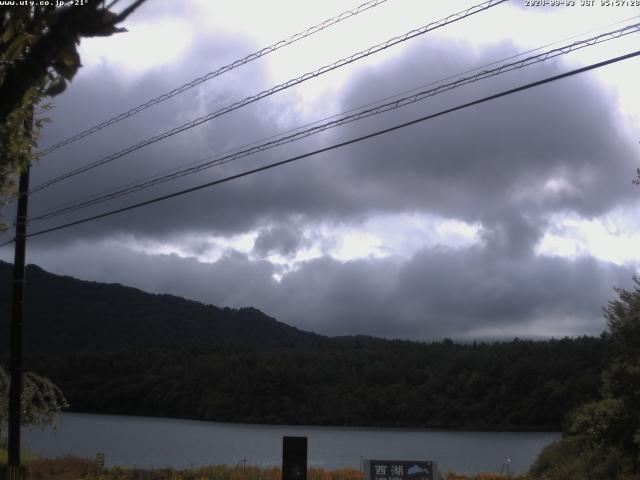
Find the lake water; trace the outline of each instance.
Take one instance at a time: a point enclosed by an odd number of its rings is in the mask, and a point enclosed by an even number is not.
[[[438,462],[441,472],[454,471],[461,473],[499,472],[506,459],[510,459],[511,472],[521,473],[527,470],[543,447],[558,439],[559,433],[461,432],[425,430],[246,425],[142,417],[78,414],[67,413],[61,416],[56,433],[51,430],[26,429],[23,434],[23,448],[50,458],[69,454],[93,458],[97,452],[104,452],[106,466],[171,467],[177,468],[217,464],[238,465],[281,466],[282,436],[308,436],[308,465],[332,469],[347,467],[359,469],[363,458],[386,459],[433,460]]]

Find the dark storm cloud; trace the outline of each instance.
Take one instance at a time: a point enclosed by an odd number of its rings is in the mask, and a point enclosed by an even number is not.
[[[171,293],[212,304],[237,307],[252,305],[281,320],[301,328],[331,335],[364,334],[425,340],[451,337],[459,339],[561,336],[567,334],[598,334],[606,328],[601,307],[614,297],[613,286],[630,287],[633,270],[590,258],[530,257],[525,259],[499,255],[496,245],[477,245],[468,249],[424,248],[408,259],[393,258],[353,260],[345,263],[325,257],[303,263],[297,270],[284,276],[279,284],[272,278],[277,268],[268,262],[248,259],[246,255],[231,250],[212,265],[172,255],[150,255],[133,252],[116,244],[77,244],[69,249],[39,253],[40,262],[45,268],[94,280],[118,282],[153,292]]]
[[[32,196],[30,212],[34,216],[47,209],[146,178],[151,175],[189,163],[270,134],[263,121],[251,109],[226,115],[224,122],[216,121],[114,161],[108,165],[71,178]],[[49,114],[53,119],[41,143],[46,146],[164,92],[203,73],[201,58],[214,58],[225,64],[252,47],[242,44],[231,44],[226,38],[212,38],[207,47],[196,48],[192,57],[182,59],[179,66],[161,67],[141,77],[122,79],[99,68],[85,69],[64,96],[57,99],[54,110]],[[211,82],[172,99],[60,150],[40,160],[32,171],[32,185],[36,186],[48,179],[103,157],[198,116],[215,110],[245,96],[257,88],[266,88],[255,78],[264,80],[265,75],[259,65],[244,67],[245,78],[233,73],[226,76],[226,83]],[[88,236],[96,238],[118,232],[166,234],[182,230],[187,224],[192,230],[219,228],[217,219],[221,217],[228,224],[233,216],[224,210],[200,203],[202,196],[179,202],[165,203],[161,208],[94,224],[56,237],[62,240]],[[133,195],[108,204],[109,209],[210,179],[215,175],[205,172],[187,181],[173,182],[170,188],[157,188],[146,191],[144,195]],[[63,217],[65,221],[101,211],[101,206]],[[46,223],[33,223],[33,230],[60,223],[61,217]],[[286,109],[276,103],[272,105],[274,111]]]
[[[257,255],[266,256],[271,253],[275,253],[287,256],[295,253],[302,244],[302,240],[299,232],[292,228],[288,227],[271,227],[260,231],[254,243],[253,250]]]
[[[429,319],[428,325],[435,333],[441,330],[457,332],[453,335],[473,336],[473,332],[487,329],[504,330],[527,330],[527,325],[531,325],[538,336],[549,336],[558,331],[579,331],[594,334],[605,328],[600,309],[613,295],[612,287],[616,285],[628,286],[633,271],[629,268],[618,267],[586,257],[574,260],[551,257],[531,257],[524,260],[507,257],[495,258],[490,249],[472,248],[464,251],[438,250],[425,250],[416,254],[403,270],[398,283],[399,303],[413,305],[415,318]]]
[[[505,236],[514,236],[514,243],[525,241],[532,248],[545,225],[544,216],[552,212],[574,212],[584,216],[596,216],[636,197],[629,175],[637,161],[637,149],[619,135],[620,120],[614,110],[615,100],[600,92],[596,81],[588,76],[569,79],[448,115],[353,147],[349,153],[342,182],[356,185],[354,199],[362,204],[391,210],[415,208],[472,222],[478,221]],[[476,64],[505,55],[507,48],[499,47],[473,60],[461,49],[451,56],[451,50],[424,49],[415,51],[383,68],[371,69],[360,76],[344,96],[360,102],[372,92],[383,95],[403,86],[407,78],[423,78],[427,80],[460,70],[463,59]],[[569,66],[558,62],[518,72],[435,98],[429,107],[419,106],[408,117],[417,117],[568,70]],[[430,74],[426,66],[432,63],[438,64],[438,73]],[[383,127],[383,120],[373,120],[369,128]]]
[[[352,177],[359,179],[360,184],[385,183],[384,192],[398,201],[414,202],[443,213],[475,219],[509,206],[534,213],[566,209],[589,215],[602,213],[632,194],[628,173],[635,160],[634,149],[619,138],[612,100],[598,93],[592,80],[577,78],[526,92],[450,115],[400,132],[390,142],[383,139],[358,145],[348,165]],[[535,73],[517,76],[519,81],[495,81],[491,84],[478,85],[470,96],[466,91],[452,98],[445,97],[436,102],[439,107],[426,109],[428,113],[453,104],[463,103],[466,98],[476,98],[555,73],[558,69],[541,68]],[[544,191],[544,182],[555,177],[563,177],[575,188],[561,195]],[[519,199],[519,193],[536,192]]]
[[[504,338],[516,335],[545,337],[581,333],[598,334],[606,327],[600,310],[614,295],[612,286],[629,287],[634,270],[587,257],[572,259],[543,256],[515,257],[504,251],[504,245],[488,242],[464,249],[452,249],[440,246],[422,249],[405,262],[394,258],[357,260],[344,263],[326,258],[308,262],[297,271],[284,277],[279,287],[287,298],[278,298],[269,309],[280,317],[289,319],[301,327],[333,334],[372,333],[379,336],[424,339],[448,337],[461,338],[480,338],[493,335]]]
[[[585,216],[598,215],[627,200],[634,192],[629,180],[636,153],[619,134],[612,99],[602,92],[593,78],[580,76],[443,117],[337,151],[134,212],[76,228],[68,235],[101,237],[117,231],[161,238],[186,231],[243,232],[271,222],[282,222],[294,215],[316,219],[346,219],[371,212],[423,211],[485,224],[490,228],[519,235],[518,225],[507,226],[503,223],[515,218],[534,242],[542,217],[551,212],[573,211]],[[236,112],[143,150],[33,197],[33,210],[139,178],[163,169],[266,136],[278,131],[272,116],[291,116],[286,95]],[[181,98],[105,132],[42,160],[42,171],[35,174],[36,181],[51,175],[63,164],[78,164],[111,152],[135,138],[143,137],[252,93],[267,85],[265,73],[256,65],[253,70],[238,72],[235,77],[217,79],[202,92]],[[367,68],[353,79],[342,94],[344,109],[514,53],[514,48],[504,44],[475,55],[463,43],[434,43],[416,47],[376,68]],[[405,110],[330,133],[321,138],[263,154],[110,204],[114,207],[220,177],[263,162],[277,160],[454,105],[568,69],[563,63],[545,64],[445,94]],[[93,94],[95,112],[113,103],[134,103],[134,92],[160,91],[175,83],[176,70],[166,68],[157,75],[147,75],[124,90],[115,80],[88,75],[61,101],[60,114],[54,121],[70,131],[99,117],[92,109],[82,121],[70,112]],[[198,51],[181,62],[189,76],[204,53]],[[560,177],[569,186],[563,190],[545,190],[546,183]],[[96,93],[105,88],[121,95],[103,95]],[[67,218],[82,218],[86,211]]]
[[[482,220],[484,227],[480,232],[480,236],[485,244],[492,245],[492,250],[498,255],[507,255],[515,258],[532,255],[537,244],[541,239],[548,221],[539,218],[535,220],[526,217],[523,213],[513,209],[505,209],[507,210],[497,212],[491,216],[484,216]]]

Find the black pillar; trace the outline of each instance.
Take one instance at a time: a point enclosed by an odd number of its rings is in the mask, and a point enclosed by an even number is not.
[[[26,238],[26,229],[28,205],[29,177],[30,168],[28,162],[25,170],[20,174],[16,226],[11,314],[10,377],[9,400],[8,445],[8,461],[7,476],[9,480],[19,480],[22,476],[20,453],[21,400],[22,392],[22,332],[25,274]],[[30,116],[25,123],[25,130],[30,133],[32,120]]]
[[[283,441],[282,480],[307,480],[307,437],[300,437],[284,436]]]

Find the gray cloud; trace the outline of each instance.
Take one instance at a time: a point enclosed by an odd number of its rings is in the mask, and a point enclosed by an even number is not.
[[[448,115],[352,146],[197,193],[29,240],[34,261],[53,271],[98,280],[116,281],[156,292],[168,292],[224,306],[253,305],[293,325],[327,334],[363,333],[424,339],[447,336],[462,338],[539,329],[540,336],[553,331],[596,333],[605,328],[599,309],[611,295],[611,286],[628,284],[632,270],[587,258],[569,259],[535,256],[532,251],[546,230],[549,215],[575,213],[588,219],[637,201],[637,190],[631,185],[638,148],[621,136],[613,101],[592,76],[587,74]],[[203,264],[192,258],[135,253],[104,239],[125,237],[159,242],[186,238],[195,233],[226,235],[259,231],[252,253],[291,255],[305,244],[305,226],[325,221],[349,224],[378,213],[427,213],[481,224],[481,244],[466,249],[424,248],[408,260],[396,258],[354,260],[345,263],[326,257],[306,262],[276,282],[273,274],[282,273],[278,266],[230,250],[214,264]],[[294,90],[233,113],[32,196],[31,214],[69,201],[271,135],[279,131],[282,124],[309,121],[296,113]],[[219,35],[210,35],[175,66],[164,67],[127,83],[106,69],[84,70],[60,99],[43,142],[44,146],[203,73],[201,64],[221,65],[254,49],[250,45]],[[257,63],[224,77],[45,158],[34,168],[33,185],[133,143],[270,86],[268,73]],[[568,69],[568,64],[556,61],[456,90],[401,110],[187,178],[92,209],[30,226],[31,231],[185,188],[425,115]],[[362,68],[339,95],[344,110],[513,54],[516,47],[504,43],[477,53],[466,44],[427,39],[377,67]],[[185,249],[195,255],[213,248],[208,242],[197,240]]]
[[[290,227],[269,227],[261,230],[254,243],[253,250],[257,255],[266,256],[271,253],[275,253],[287,256],[293,254],[299,249],[303,242],[299,232]]]
[[[538,335],[544,337],[559,331],[579,331],[595,334],[604,328],[600,309],[612,295],[612,285],[629,285],[633,270],[599,262],[591,258],[572,260],[548,257],[530,258],[521,262],[506,257],[497,260],[489,249],[473,248],[466,251],[426,250],[421,252],[403,269],[398,288],[404,298],[403,302],[414,306],[413,316],[420,318],[429,318],[433,331],[452,331],[465,336],[473,336],[475,331],[490,329],[512,331],[519,328],[526,330],[528,325],[536,325],[535,321],[540,321]]]
[[[570,259],[546,256],[521,258],[499,255],[500,245],[480,244],[464,249],[451,249],[444,247],[424,248],[408,259],[393,258],[365,259],[342,262],[326,257],[305,262],[278,282],[272,279],[278,268],[267,261],[251,260],[241,253],[230,251],[213,264],[201,263],[192,258],[181,258],[174,255],[150,255],[133,252],[119,245],[78,243],[68,249],[32,252],[33,258],[44,267],[61,273],[69,273],[88,279],[123,283],[154,292],[171,293],[212,304],[237,307],[252,305],[296,327],[331,335],[362,334],[427,340],[448,337],[461,339],[559,336],[569,334],[599,334],[606,326],[600,308],[614,296],[613,286],[630,287],[633,269],[585,257]]]
[[[127,214],[102,220],[50,238],[53,243],[86,236],[97,238],[117,232],[161,237],[187,231],[238,233],[294,216],[322,219],[347,219],[373,212],[421,211],[482,223],[490,229],[519,234],[521,226],[530,231],[529,247],[540,233],[542,218],[549,213],[570,211],[587,216],[597,215],[631,199],[635,192],[630,182],[635,156],[632,146],[619,137],[612,101],[591,78],[580,76],[443,117],[347,148]],[[217,151],[277,132],[270,118],[277,112],[290,116],[286,95],[237,112],[122,159],[33,197],[32,212],[81,196],[201,157],[206,152]],[[212,83],[202,93],[188,96],[132,120],[43,160],[35,175],[34,184],[71,164],[80,164],[175,123],[258,90],[265,81],[265,74],[257,66],[249,75]],[[209,171],[109,204],[114,207],[194,185],[267,162],[277,160],[470,100],[567,69],[558,61],[461,89],[381,118],[376,118],[324,136]],[[342,95],[345,109],[436,78],[513,53],[513,47],[503,44],[475,56],[464,44],[437,44],[414,48],[377,68],[364,69],[352,80]],[[97,118],[93,109],[75,117],[71,112],[93,95],[96,111],[105,111],[106,104],[131,104],[136,91],[160,91],[175,83],[173,70],[163,76],[149,75],[125,90],[114,79],[100,78],[100,86],[119,94],[94,96],[97,73],[89,72],[62,102],[53,124],[70,131]],[[41,224],[45,226],[102,211],[100,207]],[[567,188],[545,190],[546,183],[561,178]],[[191,71],[202,51],[183,61]],[[512,227],[503,224],[511,220],[519,222]]]

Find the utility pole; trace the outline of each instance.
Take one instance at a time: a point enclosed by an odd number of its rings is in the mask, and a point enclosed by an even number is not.
[[[8,443],[8,474],[5,480],[22,480],[22,474],[20,452],[21,400],[22,394],[22,334],[25,278],[26,234],[27,221],[30,163],[26,157],[26,166],[19,178],[19,186],[16,225],[12,297],[11,318],[10,372]],[[26,118],[24,123],[25,137],[31,139],[33,116],[32,112]]]

